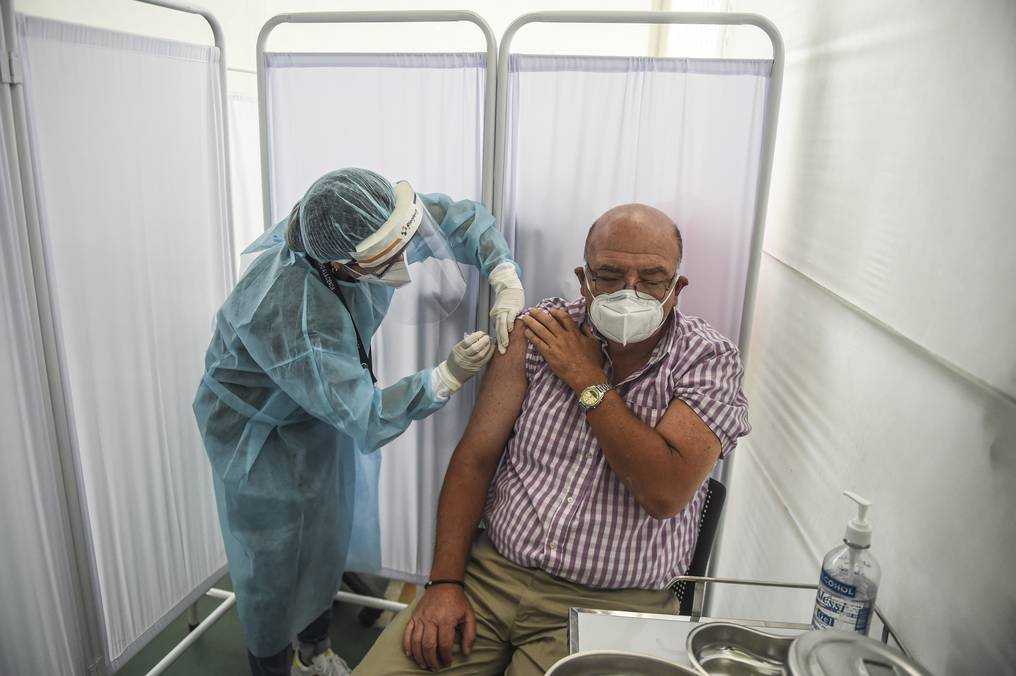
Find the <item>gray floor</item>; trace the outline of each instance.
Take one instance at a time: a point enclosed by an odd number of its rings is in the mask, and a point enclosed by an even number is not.
[[[200,638],[164,673],[168,676],[198,676],[205,675],[228,676],[249,674],[244,641],[235,606]],[[353,667],[361,660],[380,633],[380,628],[362,628],[357,618],[360,608],[346,604],[336,604],[334,617],[330,631],[334,650]],[[187,633],[187,612],[172,623],[119,671],[117,676],[142,676],[163,658]],[[199,604],[200,618],[206,618],[218,604],[219,600],[203,597]],[[223,589],[231,589],[228,576],[214,586]]]

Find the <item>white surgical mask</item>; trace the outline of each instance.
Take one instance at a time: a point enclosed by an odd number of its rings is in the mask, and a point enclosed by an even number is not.
[[[595,328],[609,340],[624,345],[640,342],[649,338],[659,329],[664,320],[663,306],[668,300],[676,285],[676,282],[663,300],[639,298],[633,289],[623,289],[611,293],[594,296],[588,311],[590,320]],[[592,296],[588,281],[588,269],[586,275],[586,286]]]

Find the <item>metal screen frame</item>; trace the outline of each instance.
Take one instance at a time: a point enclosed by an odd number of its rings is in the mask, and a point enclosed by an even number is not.
[[[487,22],[476,12],[461,10],[432,11],[428,10],[407,10],[403,11],[365,11],[289,13],[277,15],[264,24],[259,34],[256,45],[259,134],[263,223],[264,231],[272,227],[271,187],[267,105],[267,74],[265,45],[274,29],[283,24],[347,24],[370,23],[442,23],[465,22],[475,24],[483,34],[486,45],[486,64],[485,68],[481,196],[481,201],[494,212],[495,174],[493,167],[495,154],[495,116],[496,112],[498,48],[496,37]],[[487,315],[490,305],[490,286],[481,274],[477,311],[478,323]]]
[[[227,566],[223,565],[159,621],[143,634],[114,663],[106,656],[107,662],[115,672],[124,665],[186,609],[190,611],[190,633],[165,656],[149,673],[154,676],[161,673],[173,663],[185,649],[195,641],[235,604],[234,594],[213,588],[214,583],[225,574]],[[220,124],[223,143],[224,193],[226,220],[225,229],[228,263],[226,267],[230,289],[235,283],[237,275],[235,243],[233,237],[232,173],[231,168],[226,54],[224,32],[220,22],[212,12],[199,6],[180,3],[170,0],[134,0],[140,3],[164,8],[173,11],[201,16],[207,23],[211,31],[214,45],[219,50],[219,64],[221,112]],[[222,602],[213,610],[205,621],[197,623],[197,601],[204,596],[218,599]]]
[[[766,96],[762,144],[756,190],[755,209],[738,345],[744,362],[747,363],[751,326],[753,317],[772,169],[785,59],[785,50],[780,32],[770,20],[760,15],[745,13],[637,11],[630,12],[598,11],[555,11],[525,14],[511,23],[502,37],[498,68],[497,89],[496,145],[493,211],[497,221],[501,223],[505,170],[507,106],[511,44],[517,32],[526,25],[538,23],[687,25],[736,26],[753,26],[763,31],[769,39],[773,50],[773,64]],[[728,459],[721,467],[720,477],[724,484],[729,485],[733,463]],[[718,553],[723,527],[722,516],[715,547]],[[709,571],[713,570],[718,554],[710,558]]]
[[[186,607],[208,591],[215,579],[207,580],[134,642],[116,661],[107,653],[108,637],[101,610],[101,603],[83,493],[80,484],[80,466],[73,452],[61,361],[57,345],[52,297],[46,274],[44,250],[38,208],[38,193],[34,176],[23,74],[14,13],[14,0],[0,0],[2,35],[0,39],[0,58],[4,59],[2,93],[0,97],[0,116],[11,139],[10,157],[4,158],[8,163],[15,186],[15,216],[28,241],[21,243],[26,260],[30,262],[31,278],[25,281],[34,297],[38,320],[34,328],[41,346],[47,381],[46,395],[51,409],[51,423],[55,433],[62,498],[69,537],[68,548],[76,581],[75,609],[81,626],[86,673],[97,676],[114,672],[134,655]],[[227,94],[224,35],[220,23],[212,13],[197,6],[178,4],[169,0],[135,0],[141,2],[203,17],[211,29],[214,46],[218,49],[222,103],[221,131],[223,140],[224,194],[226,205],[226,256],[233,258],[231,182],[228,124],[226,110]],[[231,281],[235,281],[235,265],[226,267]],[[214,577],[222,576],[223,568]]]
[[[86,536],[83,499],[78,482],[77,468],[70,439],[70,428],[55,331],[53,307],[43,257],[43,248],[27,118],[27,105],[13,0],[0,0],[0,75],[0,114],[9,142],[6,160],[13,185],[15,220],[23,237],[16,243],[30,270],[25,281],[35,312],[32,329],[37,344],[41,345],[40,370],[46,377],[42,392],[48,406],[47,416],[54,433],[55,445],[54,454],[60,485],[57,491],[62,512],[55,517],[63,521],[75,593],[72,603],[81,630],[82,650],[86,661],[85,668],[89,676],[98,676],[105,672],[108,659],[105,648],[107,643],[98,603],[99,599],[89,544]]]
[[[665,24],[733,26],[742,25],[758,27],[769,37],[773,50],[773,67],[767,92],[760,167],[756,193],[755,210],[743,313],[741,318],[739,348],[746,359],[755,300],[758,270],[762,247],[782,84],[785,53],[781,35],[773,23],[761,15],[741,13],[700,13],[644,11],[634,12],[596,12],[560,11],[530,13],[520,17],[511,23],[502,38],[497,77],[496,153],[494,171],[494,214],[500,224],[505,168],[507,103],[509,68],[511,42],[518,31],[526,25],[538,23],[625,24]]]
[[[342,24],[365,23],[440,23],[465,22],[475,24],[482,32],[486,43],[486,73],[484,87],[484,133],[482,160],[483,174],[481,181],[483,202],[490,207],[494,189],[494,177],[491,171],[494,155],[494,146],[497,63],[497,43],[493,31],[482,17],[474,12],[462,10],[440,11],[413,10],[409,11],[385,11],[315,12],[280,14],[269,20],[260,31],[256,47],[263,219],[266,230],[272,226],[270,180],[270,164],[267,109],[267,72],[265,54],[265,46],[269,37],[275,28],[283,24]]]
[[[271,163],[269,136],[267,62],[265,47],[273,30],[282,24],[432,23],[466,22],[477,26],[483,35],[486,46],[483,127],[483,141],[481,165],[481,201],[491,208],[495,177],[493,171],[497,78],[497,42],[493,31],[482,17],[474,12],[462,10],[440,11],[409,11],[366,11],[290,13],[277,15],[264,24],[259,34],[256,46],[258,105],[263,224],[265,230],[272,228]],[[337,590],[334,600],[385,610],[401,610],[406,605]],[[477,304],[477,318],[486,316],[489,306],[489,283],[481,275]]]
[[[484,35],[487,51],[483,125],[482,198],[500,221],[504,175],[508,74],[511,40],[523,26],[534,23],[596,23],[625,24],[744,25],[758,27],[769,37],[773,50],[773,67],[768,88],[752,236],[739,346],[747,359],[771,177],[785,56],[782,39],[775,25],[763,16],[748,14],[662,12],[540,12],[522,15],[509,26],[502,39],[500,55],[494,34],[482,17],[471,11],[370,11],[366,12],[313,12],[276,15],[261,28],[256,45],[263,218],[266,228],[271,226],[270,164],[267,118],[267,76],[265,46],[274,28],[284,24],[411,23],[466,22],[476,25]],[[32,286],[38,299],[40,340],[43,350],[66,495],[69,529],[76,539],[71,548],[81,581],[79,604],[86,649],[96,660],[87,665],[90,674],[106,673],[111,664],[106,651],[105,629],[101,622],[90,548],[83,540],[83,515],[75,460],[71,451],[49,291],[46,281],[27,131],[23,86],[18,67],[12,0],[1,0],[4,35],[0,35],[4,68],[0,99],[0,113],[11,135],[14,157],[4,158],[19,171],[11,171],[25,200],[15,204],[16,213],[27,234],[26,250],[32,263]],[[220,75],[222,91],[226,213],[228,245],[233,249],[231,184],[225,46],[222,28],[214,15],[200,7],[161,0],[135,1],[202,16],[208,23],[220,55]],[[161,673],[236,601],[230,592],[200,589],[195,591],[224,601],[204,622],[149,673]],[[124,661],[145,643],[140,639],[118,662]],[[480,304],[488,298],[485,281]],[[722,475],[727,479],[731,468],[727,464]]]
[[[227,71],[224,31],[214,13],[199,6],[179,3],[169,0],[134,0],[140,3],[156,6],[175,11],[202,16],[208,24],[213,36],[213,43],[219,52],[220,97],[221,103],[221,131],[223,142],[224,182],[224,198],[226,205],[226,240],[229,263],[226,267],[231,288],[237,281],[236,251],[234,239],[234,228],[232,194],[232,177],[229,128]],[[189,613],[189,634],[175,646],[148,672],[148,676],[157,676],[169,668],[187,648],[224,616],[235,603],[235,594],[212,587],[214,583],[226,572],[225,564],[165,617],[172,619],[180,615],[186,606]],[[121,667],[143,647],[165,629],[169,622],[156,624],[136,641],[133,647],[117,660],[116,668]],[[199,621],[198,600],[204,596],[221,601],[204,621]]]
[[[221,24],[212,12],[198,6],[179,3],[169,0],[134,0],[140,3],[156,6],[175,11],[202,16],[208,24],[213,36],[213,43],[219,52],[219,64],[221,109],[221,131],[223,142],[223,156],[225,177],[224,190],[224,197],[226,204],[226,238],[230,265],[227,269],[230,274],[230,286],[236,283],[236,254],[233,236],[232,172],[231,168],[226,53],[224,33]]]

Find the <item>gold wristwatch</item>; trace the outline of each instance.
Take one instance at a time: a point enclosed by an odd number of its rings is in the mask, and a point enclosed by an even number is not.
[[[596,408],[602,401],[607,392],[613,389],[612,385],[605,383],[590,386],[583,389],[580,394],[578,399],[580,405],[586,413]]]

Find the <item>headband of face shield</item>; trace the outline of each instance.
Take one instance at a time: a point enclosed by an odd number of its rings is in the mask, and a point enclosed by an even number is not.
[[[376,284],[398,289],[387,309],[387,317],[399,323],[415,325],[442,321],[457,309],[465,296],[466,286],[463,270],[427,209],[408,182],[402,181],[395,185],[396,205],[389,218],[371,235],[358,244],[350,259],[341,261],[361,283]],[[379,305],[389,303],[386,294],[373,293]],[[382,313],[386,308],[378,307]]]

